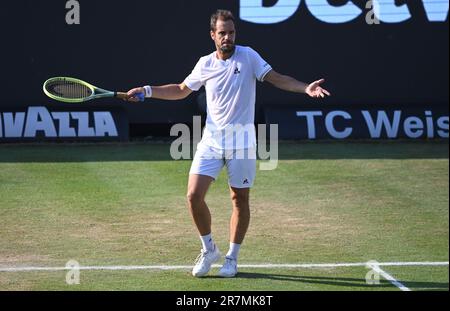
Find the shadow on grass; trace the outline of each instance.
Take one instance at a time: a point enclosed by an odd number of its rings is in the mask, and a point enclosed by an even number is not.
[[[92,143],[52,144],[48,143],[36,144],[0,144],[0,163],[43,162],[99,162],[122,161],[174,161],[170,154],[171,142],[133,142],[131,143]],[[449,159],[449,147],[448,140],[435,140],[421,141],[362,141],[339,142],[335,141],[325,142],[321,141],[313,142],[281,142],[278,146],[278,159],[283,160],[305,160],[372,159]],[[193,150],[188,148],[190,157],[184,161],[191,161]],[[268,158],[262,154],[262,147],[258,154],[262,158]],[[269,153],[275,150],[266,148]]]
[[[358,287],[362,289],[391,288],[394,287],[388,280],[381,279],[379,284],[367,284],[365,279],[352,278],[334,277],[303,276],[283,274],[239,272],[236,278],[247,279],[263,279],[279,281],[285,281],[306,283],[310,284],[325,285],[343,287]],[[432,282],[404,281],[399,281],[410,289],[425,290],[449,290],[449,283]],[[211,276],[211,278],[216,278],[216,276]]]

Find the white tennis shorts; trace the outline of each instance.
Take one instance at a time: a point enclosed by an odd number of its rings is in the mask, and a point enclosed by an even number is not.
[[[221,171],[224,166],[227,168],[228,180],[229,185],[234,188],[251,188],[254,183],[256,172],[256,148],[232,150],[222,150],[207,146],[201,143],[199,143],[193,160],[189,174],[194,174],[210,176],[216,180]]]

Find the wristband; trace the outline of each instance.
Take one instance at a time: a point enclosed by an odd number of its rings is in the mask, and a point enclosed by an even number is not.
[[[147,85],[143,87],[145,91],[145,97],[148,98],[152,97],[152,90],[151,86]]]

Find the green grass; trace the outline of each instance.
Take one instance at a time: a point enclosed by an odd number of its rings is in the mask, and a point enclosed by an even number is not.
[[[449,230],[449,178],[448,141],[438,142],[319,143],[281,143],[279,167],[272,171],[258,171],[255,185],[251,193],[252,221],[239,257],[241,263],[339,263],[376,261],[448,261]],[[129,143],[131,144],[0,145],[0,267],[25,266],[64,266],[68,260],[75,259],[82,265],[191,265],[201,247],[197,233],[186,207],[185,197],[190,160],[172,161],[169,154],[170,145],[162,143]],[[330,290],[398,290],[386,280],[375,286],[366,285],[365,277],[368,270],[363,267],[326,269],[242,269],[238,279],[224,280],[211,276],[204,279],[193,279],[187,271],[81,271],[81,285],[69,286],[65,283],[65,272],[0,272],[0,290]],[[208,193],[207,200],[213,216],[213,234],[221,250],[226,253],[228,243],[228,221],[232,210],[224,170]],[[448,290],[448,266],[442,267],[385,267],[388,272],[413,290]]]

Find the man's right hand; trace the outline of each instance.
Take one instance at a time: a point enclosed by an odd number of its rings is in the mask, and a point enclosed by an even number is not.
[[[143,87],[137,87],[132,89],[127,92],[128,97],[125,99],[124,100],[133,102],[137,102],[140,101],[140,100],[137,95],[137,94],[142,93],[140,94],[145,94],[145,91]]]

